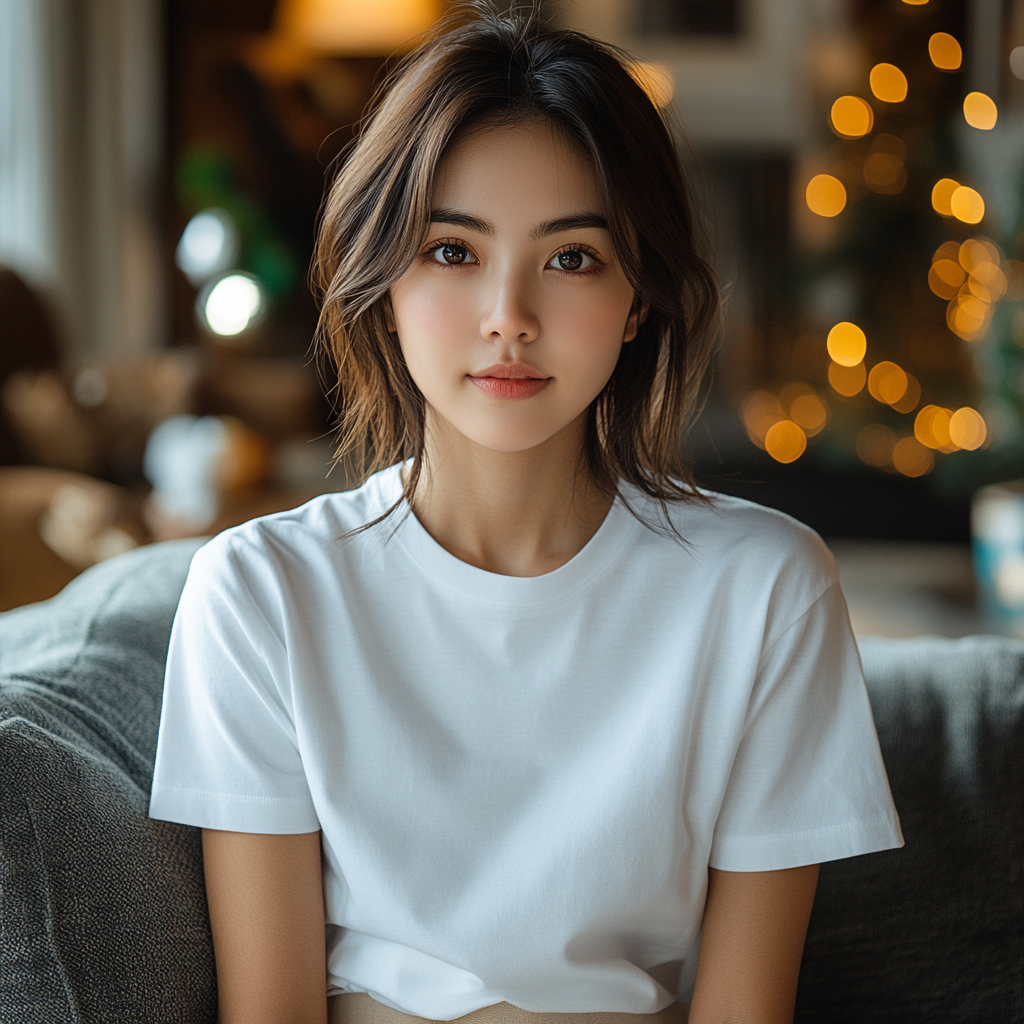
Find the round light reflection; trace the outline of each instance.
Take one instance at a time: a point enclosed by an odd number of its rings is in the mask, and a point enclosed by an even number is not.
[[[214,334],[224,337],[233,337],[239,335],[254,325],[262,316],[266,308],[266,299],[260,282],[250,274],[234,272],[219,279],[201,293],[197,307],[200,322]]]
[[[213,276],[229,269],[236,263],[239,247],[237,230],[231,217],[226,211],[216,208],[211,208],[202,211],[191,218],[181,236],[176,251],[176,263],[193,284],[199,285]]]

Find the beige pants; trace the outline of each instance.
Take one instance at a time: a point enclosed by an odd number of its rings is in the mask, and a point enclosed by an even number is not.
[[[575,1013],[532,1013],[506,1002],[502,1002],[476,1010],[459,1018],[453,1024],[686,1024],[689,1008],[684,1004],[676,1003],[654,1014],[640,1014],[609,1012]],[[338,995],[329,999],[329,1024],[437,1024],[426,1018],[409,1015],[381,1004],[364,993]]]

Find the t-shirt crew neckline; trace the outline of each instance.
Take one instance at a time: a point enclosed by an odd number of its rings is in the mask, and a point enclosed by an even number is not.
[[[450,553],[429,534],[406,503],[393,513],[402,519],[397,528],[391,527],[386,520],[380,527],[389,532],[415,564],[438,585],[480,604],[505,607],[532,607],[561,599],[581,587],[606,567],[626,543],[645,527],[625,507],[617,496],[599,528],[579,552],[565,564],[548,573],[529,577],[508,576],[488,571],[465,562]],[[379,477],[383,507],[387,508],[397,500],[401,492],[400,464]]]

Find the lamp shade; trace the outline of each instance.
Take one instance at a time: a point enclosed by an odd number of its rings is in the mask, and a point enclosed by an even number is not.
[[[442,13],[440,0],[280,0],[277,22],[280,31],[300,44],[321,52],[353,54],[380,55],[388,54],[399,48],[430,27]]]

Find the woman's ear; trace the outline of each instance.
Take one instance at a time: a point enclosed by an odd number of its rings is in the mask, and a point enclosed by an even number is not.
[[[623,340],[623,343],[630,342],[636,337],[639,327],[646,319],[649,312],[649,304],[641,301],[638,297],[636,297],[626,322]]]

